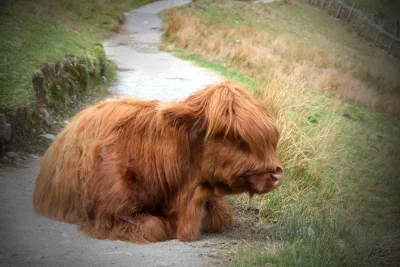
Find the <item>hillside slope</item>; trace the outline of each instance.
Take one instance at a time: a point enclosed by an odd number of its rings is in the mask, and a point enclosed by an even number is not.
[[[164,14],[166,29],[164,48],[180,56],[216,70],[222,74],[246,84],[275,114],[282,133],[278,152],[283,160],[287,178],[283,187],[265,196],[257,198],[256,205],[259,212],[260,223],[266,224],[269,230],[262,235],[264,240],[262,244],[238,247],[236,251],[237,256],[233,261],[233,266],[253,266],[269,264],[280,266],[394,266],[400,264],[399,244],[400,236],[400,197],[398,193],[400,189],[400,130],[399,111],[400,69],[397,61],[387,56],[385,52],[369,46],[348,31],[344,25],[316,9],[297,1],[284,1],[267,4],[238,1],[222,1],[198,0],[191,4]]]

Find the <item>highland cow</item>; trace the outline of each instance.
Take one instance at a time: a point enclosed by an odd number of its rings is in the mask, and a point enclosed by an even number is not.
[[[233,216],[224,196],[232,194],[246,193],[250,195],[267,193],[280,185],[283,179],[283,169],[276,152],[279,133],[275,124],[264,104],[239,85],[227,80],[194,93],[183,101],[167,103],[128,99],[108,101],[88,108],[79,113],[57,137],[44,156],[35,186],[33,201],[36,212],[53,219],[80,225],[81,230],[93,237],[104,239],[117,239],[140,243],[154,242],[177,238],[182,241],[199,241],[202,232],[223,232],[232,226]]]

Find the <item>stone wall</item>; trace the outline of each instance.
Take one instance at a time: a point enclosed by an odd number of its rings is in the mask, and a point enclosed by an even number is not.
[[[40,71],[33,75],[32,80],[32,90],[34,90],[36,96],[35,107],[31,108],[25,107],[15,107],[14,110],[0,111],[0,156],[4,155],[8,147],[22,144],[35,133],[44,133],[51,132],[52,116],[65,112],[80,103],[83,97],[89,93],[99,84],[105,81],[105,72],[107,63],[103,47],[99,45],[93,54],[81,56],[65,55],[62,60],[56,63],[46,63],[41,66]]]

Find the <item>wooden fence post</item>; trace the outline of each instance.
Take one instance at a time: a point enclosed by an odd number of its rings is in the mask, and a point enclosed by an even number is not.
[[[391,54],[391,52],[394,42],[393,38],[391,38],[391,41],[388,48],[388,54]]]
[[[330,11],[333,3],[335,0],[331,0],[328,7],[328,15]]]
[[[322,4],[321,9],[323,10],[325,6],[325,0],[322,0]]]
[[[338,10],[335,16],[335,18],[339,18],[338,17],[342,8],[343,2],[342,3],[341,2]]]
[[[370,25],[371,24],[367,23],[367,29],[364,36],[364,40],[367,40],[368,32],[369,34]]]
[[[358,30],[360,24],[362,19],[359,17],[358,18],[355,29],[353,30],[358,34],[357,30]]]
[[[380,36],[380,32],[378,31],[376,38],[374,42],[375,47],[376,46],[379,38]]]
[[[350,19],[351,16],[354,8],[355,2],[353,2],[353,4],[350,10],[347,18],[346,23],[349,23]]]

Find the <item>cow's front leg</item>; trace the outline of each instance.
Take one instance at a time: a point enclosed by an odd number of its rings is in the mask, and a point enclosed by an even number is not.
[[[233,217],[231,209],[223,197],[219,198],[213,200],[207,201],[205,205],[205,215],[202,222],[202,231],[207,232],[213,232],[217,233],[222,232],[231,228],[233,223]]]
[[[205,204],[209,198],[210,192],[206,187],[200,186],[194,190],[192,197],[187,199],[185,203],[181,203],[181,215],[179,219],[177,233],[177,237],[180,241],[184,241],[188,242],[192,241],[196,241],[200,239],[201,235],[200,230],[201,232],[202,221],[204,217],[205,213]]]

